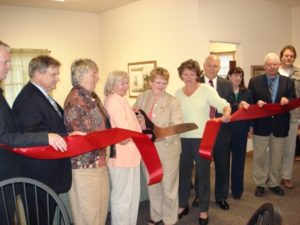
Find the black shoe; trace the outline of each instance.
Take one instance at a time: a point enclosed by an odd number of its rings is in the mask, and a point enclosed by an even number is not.
[[[154,222],[154,221],[150,219],[148,223],[149,224],[153,225],[151,224],[156,225],[164,225],[163,221],[161,220],[157,222]]]
[[[255,196],[260,197],[262,197],[263,196],[265,192],[265,188],[261,186],[257,186],[255,190]]]
[[[184,216],[189,214],[189,207],[187,207],[185,208],[184,209],[181,213],[178,214],[178,219],[180,219]]]
[[[269,187],[269,191],[270,190],[275,194],[279,196],[284,196],[284,194],[285,194],[283,189],[279,186],[274,186],[276,187],[271,187],[273,188]]]
[[[233,198],[236,200],[240,200],[241,198],[241,196],[235,195],[237,196],[233,195]]]
[[[206,219],[204,219],[200,217],[199,220],[199,225],[207,225],[209,220],[208,216]]]
[[[216,205],[217,203],[221,209],[225,210],[229,210],[229,208],[230,208],[228,203],[226,202],[228,201],[216,201]]]
[[[193,201],[192,204],[193,207],[197,208],[199,205],[199,198],[196,197]]]

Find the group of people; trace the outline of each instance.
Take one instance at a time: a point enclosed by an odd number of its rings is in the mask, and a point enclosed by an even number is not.
[[[189,200],[193,166],[195,170],[195,186],[196,196],[192,205],[199,208],[198,220],[200,225],[205,225],[209,223],[210,185],[210,161],[199,156],[199,147],[202,141],[205,124],[208,120],[220,117],[223,122],[217,136],[212,152],[215,168],[215,183],[214,194],[216,203],[222,210],[227,210],[231,207],[227,201],[230,186],[233,199],[241,199],[244,189],[243,185],[245,160],[248,137],[253,137],[254,148],[253,165],[253,178],[256,185],[255,196],[264,196],[266,187],[276,195],[285,195],[280,183],[287,188],[293,188],[292,171],[300,113],[298,109],[277,116],[229,123],[231,114],[240,108],[247,109],[250,104],[258,104],[260,108],[269,103],[289,104],[289,100],[300,96],[300,70],[293,65],[296,57],[296,49],[289,45],[283,48],[279,56],[273,53],[267,54],[264,60],[265,74],[251,78],[248,89],[244,81],[244,72],[241,67],[230,68],[226,79],[217,76],[220,66],[220,60],[217,55],[209,55],[203,64],[204,72],[200,69],[199,63],[192,59],[182,62],[178,68],[179,77],[185,85],[172,96],[166,92],[170,76],[169,71],[162,67],[153,68],[149,78],[150,89],[139,95],[132,108],[125,98],[129,87],[129,78],[127,72],[115,70],[108,75],[104,88],[105,98],[103,104],[95,91],[99,76],[97,64],[90,59],[76,59],[71,66],[71,81],[73,87],[67,96],[63,108],[51,97],[51,91],[54,90],[59,79],[60,62],[49,56],[39,56],[32,59],[29,65],[29,73],[30,81],[23,88],[15,100],[12,109],[8,105],[0,88],[0,143],[15,147],[23,146],[50,145],[58,151],[67,151],[67,145],[62,136],[77,134],[84,135],[89,132],[103,130],[116,127],[141,132],[145,127],[145,122],[136,115],[140,109],[158,127],[170,127],[184,123],[195,123],[199,128],[180,134],[175,131],[170,136],[155,139],[154,143],[161,161],[164,175],[160,183],[148,186],[150,205],[150,220],[148,225],[175,225],[179,219],[189,214]],[[130,138],[114,145],[67,159],[43,160],[25,157],[0,148],[0,180],[21,176],[32,178],[47,184],[58,194],[67,195],[70,200],[73,218],[76,225],[105,225],[110,204],[112,225],[136,225],[140,195],[140,175],[141,156],[138,149]],[[9,46],[0,40],[0,81],[4,80],[11,66]],[[0,224],[6,224],[1,221],[4,217],[3,204],[0,196]],[[50,219],[54,217],[54,208],[50,206]],[[13,223],[14,214],[9,216],[9,224]],[[35,221],[35,211],[29,216]],[[38,196],[43,204],[42,196]]]

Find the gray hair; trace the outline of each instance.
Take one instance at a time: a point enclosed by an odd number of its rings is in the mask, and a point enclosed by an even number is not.
[[[277,63],[280,63],[280,59],[278,55],[275,53],[268,53],[264,58],[264,63],[265,65],[267,61],[272,58],[276,60],[277,61],[279,62]]]
[[[104,95],[107,96],[113,93],[113,91],[112,91],[115,85],[119,82],[126,79],[129,79],[128,73],[124,71],[119,70],[115,70],[115,71],[110,72],[107,78],[104,88]]]
[[[73,86],[75,86],[79,84],[79,82],[80,78],[84,76],[90,69],[96,69],[98,72],[98,67],[96,63],[93,60],[85,58],[86,59],[78,59],[73,62],[71,66],[71,81]]]
[[[61,63],[59,61],[52,57],[47,55],[41,55],[34,58],[30,61],[28,69],[29,77],[32,78],[33,78],[36,71],[37,71],[43,74],[46,73],[47,69],[50,67],[60,67],[61,65]]]

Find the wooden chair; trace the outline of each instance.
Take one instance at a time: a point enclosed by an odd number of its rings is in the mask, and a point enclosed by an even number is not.
[[[0,182],[0,225],[51,225],[55,224],[60,225],[70,225],[70,221],[66,210],[62,201],[55,192],[46,185],[38,181],[28,178],[12,178]]]
[[[271,203],[265,203],[257,209],[248,222],[247,225],[281,225],[281,214],[280,209],[276,207]]]

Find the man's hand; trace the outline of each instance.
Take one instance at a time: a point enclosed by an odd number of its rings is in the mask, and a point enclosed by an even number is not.
[[[245,101],[241,101],[239,105],[239,108],[244,108],[246,111],[248,109],[250,105]]]
[[[55,150],[63,152],[67,150],[67,145],[65,141],[60,135],[53,133],[48,133],[48,141],[49,145],[51,145]]]
[[[289,103],[289,99],[285,97],[282,97],[280,101],[280,105],[283,105],[281,106],[286,105]]]
[[[265,105],[268,104],[264,101],[260,100],[259,99],[257,103],[260,108],[261,108]]]

